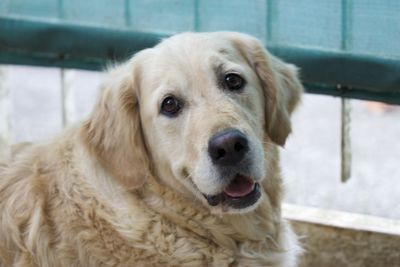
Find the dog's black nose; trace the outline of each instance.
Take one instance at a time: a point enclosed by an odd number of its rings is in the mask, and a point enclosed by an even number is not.
[[[229,166],[234,165],[238,163],[242,160],[249,149],[248,146],[248,141],[246,137],[243,133],[238,130],[234,129],[230,129],[222,131],[216,134],[209,140],[208,149],[209,154],[214,164],[222,166]]]

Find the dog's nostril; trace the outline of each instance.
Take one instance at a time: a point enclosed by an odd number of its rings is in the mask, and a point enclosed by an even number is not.
[[[226,151],[222,149],[218,149],[217,152],[217,157],[215,158],[219,159],[225,156],[226,152]]]
[[[235,152],[236,151],[240,151],[244,149],[244,145],[242,143],[238,142],[237,142],[234,147]]]

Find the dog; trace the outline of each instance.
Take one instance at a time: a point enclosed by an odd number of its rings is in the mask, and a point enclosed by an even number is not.
[[[164,40],[154,47],[140,51],[126,62],[110,70],[102,85],[102,94],[91,115],[84,121],[67,129],[52,140],[38,144],[24,144],[2,158],[0,166],[0,266],[42,267],[143,266],[295,266],[301,249],[289,224],[281,217],[282,181],[279,163],[279,147],[284,145],[291,130],[290,117],[300,99],[303,90],[295,66],[283,62],[266,51],[257,39],[245,34],[230,32],[182,33]]]

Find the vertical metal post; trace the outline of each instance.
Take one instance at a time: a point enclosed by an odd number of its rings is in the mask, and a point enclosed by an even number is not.
[[[352,159],[351,146],[351,137],[350,133],[351,117],[351,108],[350,101],[342,96],[341,109],[341,182],[345,182],[350,179],[351,173],[351,163]]]
[[[347,50],[351,47],[352,39],[351,33],[352,21],[352,0],[342,0],[341,3],[341,50]]]
[[[276,41],[276,32],[278,16],[278,1],[272,0],[266,0],[267,2],[267,17],[266,21],[267,33],[266,43],[271,45],[272,44]]]
[[[131,21],[130,3],[130,0],[125,0],[124,3],[124,18],[125,26],[128,27],[130,26],[132,22]]]
[[[350,132],[351,118],[351,104],[349,99],[342,97],[341,106],[341,181],[345,182],[350,179],[351,173],[351,163],[352,159],[351,150],[351,136]],[[342,0],[341,3],[341,41],[341,49],[344,51],[348,50],[351,44],[351,0]],[[339,86],[338,87],[339,90],[344,91],[350,89]]]
[[[70,124],[74,121],[74,113],[75,109],[74,102],[71,85],[72,78],[69,78],[74,75],[74,71],[69,71],[63,68],[60,68],[60,79],[61,97],[61,101],[62,125],[65,127]],[[60,20],[64,20],[66,16],[65,11],[65,5],[64,0],[58,0],[58,16]]]
[[[194,31],[197,32],[198,32],[200,28],[200,16],[199,11],[200,13],[199,7],[200,9],[199,4],[199,0],[194,0],[194,25],[193,23]]]
[[[74,71],[68,71],[64,69],[60,69],[60,78],[61,94],[62,116],[62,125],[65,127],[72,123],[74,120],[75,110],[75,106],[72,88],[71,86],[72,76],[74,75]]]
[[[11,132],[12,128],[10,112],[11,106],[11,99],[9,90],[6,84],[6,74],[4,68],[0,67],[0,155],[4,148],[11,143]]]

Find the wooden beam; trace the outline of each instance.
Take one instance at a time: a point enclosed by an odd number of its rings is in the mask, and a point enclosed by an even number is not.
[[[335,267],[339,266],[344,267],[389,267],[400,266],[400,221],[371,216],[312,208],[285,204],[283,208],[284,217],[290,220],[295,230],[300,237],[305,251],[300,264],[301,267]]]

